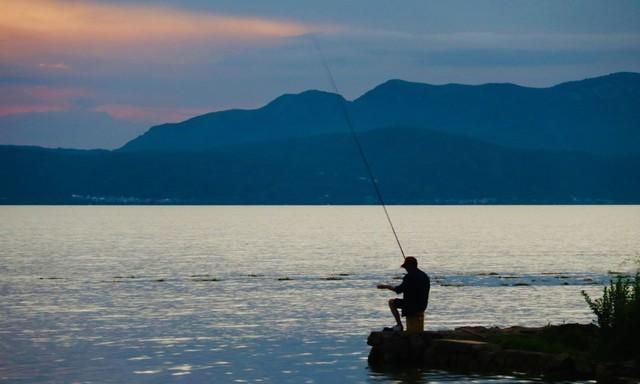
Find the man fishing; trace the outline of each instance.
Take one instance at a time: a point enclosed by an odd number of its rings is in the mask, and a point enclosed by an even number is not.
[[[402,316],[407,317],[417,315],[425,311],[427,307],[430,289],[430,279],[428,275],[418,268],[417,258],[409,256],[404,259],[404,263],[400,266],[407,271],[401,284],[395,287],[390,285],[381,284],[376,287],[379,289],[388,289],[403,295],[402,299],[397,298],[389,300],[389,307],[396,321],[396,325],[390,329],[396,331],[403,331],[403,326],[398,308],[402,310]]]
[[[366,169],[372,186],[384,211],[386,218],[395,238],[400,251],[404,258],[404,262],[401,267],[407,269],[407,274],[404,276],[402,284],[396,287],[382,284],[376,286],[380,289],[387,289],[392,290],[397,293],[403,293],[403,299],[390,299],[389,305],[397,324],[392,330],[402,331],[403,327],[398,309],[402,309],[402,316],[411,317],[415,315],[422,314],[427,308],[430,285],[430,280],[427,274],[417,268],[417,261],[415,257],[406,257],[399,238],[387,209],[382,195],[369,163],[366,157],[349,114],[349,110],[344,102],[340,102],[340,106],[351,135]],[[340,94],[335,81],[328,65],[324,59],[317,40],[310,34],[312,42],[319,53],[330,83],[335,93]]]

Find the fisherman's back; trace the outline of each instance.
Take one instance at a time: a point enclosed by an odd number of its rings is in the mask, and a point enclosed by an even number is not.
[[[403,297],[405,302],[405,306],[403,309],[403,316],[411,316],[417,313],[425,311],[428,305],[428,302],[430,290],[430,278],[425,272],[417,268],[412,268],[407,270],[407,274],[404,276],[402,284],[396,288],[396,293],[403,293]]]

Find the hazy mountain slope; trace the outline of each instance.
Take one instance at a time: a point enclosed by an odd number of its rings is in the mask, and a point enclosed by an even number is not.
[[[344,118],[340,111],[340,103],[344,101],[339,95],[317,91],[309,91],[296,95],[282,95],[264,107],[256,110],[232,110],[212,113],[196,117],[184,122],[153,127],[141,136],[127,143],[121,150],[126,151],[200,151],[222,146],[319,134],[347,129]]]

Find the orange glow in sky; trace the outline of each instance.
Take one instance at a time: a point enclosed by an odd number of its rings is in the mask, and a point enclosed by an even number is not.
[[[113,71],[114,63],[124,63],[146,68],[157,63],[187,60],[177,51],[187,46],[198,46],[217,53],[246,44],[278,43],[282,39],[303,35],[312,32],[314,28],[295,22],[252,17],[242,17],[159,6],[124,4],[106,4],[93,1],[37,0],[16,1],[12,0],[0,0],[0,64],[36,73],[55,75],[91,76],[97,71]],[[64,110],[72,100],[86,96],[76,91],[70,92],[68,87],[52,85],[36,87],[26,85],[22,87],[13,86],[11,91],[0,97],[0,116],[19,113],[40,112]],[[149,107],[124,104],[119,100],[99,104],[93,110],[105,112],[117,119],[157,122],[181,120],[207,110],[181,107]],[[93,58],[92,65],[73,63],[80,58]]]
[[[179,42],[207,41],[213,43],[247,42],[276,39],[302,35],[312,30],[300,23],[254,18],[228,16],[204,12],[198,13],[167,7],[130,5],[110,5],[93,2],[65,2],[53,0],[30,0],[28,1],[2,1],[0,16],[0,57],[4,60],[59,53],[73,53],[82,54],[83,50],[99,54],[122,46],[153,45],[162,45]]]

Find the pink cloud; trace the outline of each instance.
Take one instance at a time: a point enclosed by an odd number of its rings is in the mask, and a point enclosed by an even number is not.
[[[63,63],[39,63],[38,66],[41,69],[51,71],[65,71],[70,69],[71,68],[67,65]]]
[[[85,89],[65,87],[33,86],[0,86],[0,116],[24,113],[62,111],[72,108],[75,101],[89,98],[93,99],[94,95]],[[106,113],[116,119],[137,122],[153,123],[178,122],[203,113],[211,112],[213,108],[157,107],[115,103],[113,104],[103,104],[93,108],[94,111]]]
[[[75,100],[89,96],[89,92],[83,89],[67,87],[29,86],[0,86],[0,116],[22,113],[58,111],[67,109],[72,105]]]
[[[123,120],[153,123],[179,122],[200,114],[206,113],[211,111],[211,109],[197,108],[176,108],[150,107],[121,104],[109,104],[107,105],[102,105],[94,109],[95,111],[108,113],[113,118]]]
[[[27,87],[21,87],[17,90],[28,97],[36,100],[49,101],[66,101],[88,95],[88,91],[77,88],[40,86],[31,86]]]
[[[16,114],[31,113],[45,112],[60,111],[64,109],[64,107],[52,105],[24,104],[26,105],[0,105],[0,116],[3,116]]]

